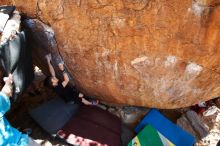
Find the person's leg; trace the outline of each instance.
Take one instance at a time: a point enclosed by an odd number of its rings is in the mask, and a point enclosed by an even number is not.
[[[92,105],[92,103],[85,99],[86,98],[81,97],[82,101],[83,104],[88,105]]]
[[[28,146],[39,146],[41,145],[36,142],[30,137],[29,138]]]
[[[86,105],[98,105],[99,101],[97,100],[89,101],[86,99],[85,99],[83,94],[81,93],[79,93],[78,96],[80,98],[82,103]]]

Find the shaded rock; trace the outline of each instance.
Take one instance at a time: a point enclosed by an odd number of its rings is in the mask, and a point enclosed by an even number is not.
[[[46,76],[50,75],[48,68],[48,65],[45,57],[47,54],[51,54],[52,58],[51,63],[52,63],[54,68],[56,71],[56,76],[61,79],[63,78],[63,77],[62,73],[58,67],[58,63],[62,62],[63,60],[61,56],[60,55],[57,44],[54,32],[52,28],[47,25],[36,19],[26,19],[24,22],[24,24],[29,31],[31,35],[31,38],[29,38],[30,43],[30,47],[33,49],[32,54],[34,62],[35,66],[36,65],[41,68]],[[71,76],[71,74],[69,74],[71,84],[74,85],[76,85],[75,84]],[[68,69],[66,69],[67,71],[68,73]],[[65,66],[64,66],[65,68],[67,67]]]
[[[74,0],[54,0],[50,1],[42,0],[28,0],[28,2],[20,0],[2,0],[0,4],[13,4],[22,12],[29,16],[38,18],[48,25],[53,29],[56,39],[59,51],[64,61],[78,88],[84,93],[90,96],[97,97],[101,100],[111,103],[125,105],[131,105],[162,108],[176,108],[188,106],[219,96],[220,92],[220,88],[219,84],[220,78],[220,67],[219,63],[220,59],[220,53],[218,48],[220,47],[220,24],[220,13],[219,0],[184,0],[180,1],[176,0],[163,1],[155,0],[139,0],[135,1],[129,0],[92,0],[88,1]],[[41,57],[38,57],[38,63],[44,64]]]
[[[150,110],[146,108],[134,107],[128,107],[124,106],[126,107],[112,107],[108,108],[108,111],[117,116],[121,119],[123,123],[127,125],[131,128],[134,128],[148,112]]]
[[[107,109],[109,112],[115,115],[120,118],[120,112],[119,112],[121,108],[122,107],[111,107]]]
[[[149,109],[145,108],[129,107],[123,107],[120,111],[120,116],[123,122],[131,127],[133,127],[137,126],[137,125],[146,114],[148,113]]]
[[[26,19],[24,23],[26,27],[30,32],[31,34],[30,43],[31,41],[30,45],[32,48],[33,55],[32,55],[36,65],[42,69],[45,74],[49,74],[48,66],[46,60],[45,55],[50,54],[48,53],[54,54],[58,54],[57,50],[58,52],[56,41],[54,37],[54,32],[52,28],[46,25],[40,21],[35,19]],[[56,65],[53,58],[52,63]]]
[[[102,109],[105,110],[107,110],[107,107],[105,105],[99,104],[97,106]]]
[[[122,124],[122,129],[121,138],[121,142],[120,146],[124,146],[128,145],[128,144],[135,136],[134,130],[133,132],[129,127],[128,127],[124,124]]]
[[[181,109],[170,109],[160,110],[161,114],[165,116],[167,118],[174,123],[175,123],[177,122],[177,118],[178,120],[187,109],[183,109],[185,108]]]
[[[181,118],[177,120],[177,124],[185,130],[192,134],[193,135],[198,139],[200,139],[208,135],[209,129],[203,122],[201,118],[196,112],[190,110],[186,112]]]
[[[220,97],[218,97],[215,99],[215,103],[218,108],[220,108]]]
[[[199,135],[196,133],[191,125],[191,124],[185,116],[183,116],[177,120],[177,125],[178,125],[185,130],[191,134],[197,138],[195,139],[199,139]]]
[[[203,123],[201,119],[197,114],[196,112],[192,111],[188,111],[186,114],[187,119],[189,120],[190,124],[197,133],[199,134],[200,138],[202,138],[206,136],[207,136],[208,132],[209,132],[209,128]]]

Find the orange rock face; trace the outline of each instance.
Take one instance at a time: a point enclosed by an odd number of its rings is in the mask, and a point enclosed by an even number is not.
[[[16,5],[19,10],[32,17],[35,17],[50,25],[54,30],[60,52],[69,70],[75,79],[78,88],[91,95],[108,102],[113,103],[151,107],[164,108],[177,108],[192,105],[199,102],[213,98],[220,95],[220,0],[167,0],[163,1],[159,0],[55,0],[29,0],[24,2],[23,0],[13,0],[12,4]],[[8,3],[3,0],[0,3],[4,4]]]

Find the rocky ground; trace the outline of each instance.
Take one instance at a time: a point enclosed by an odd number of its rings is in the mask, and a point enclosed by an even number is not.
[[[35,79],[33,83],[30,87],[22,96],[17,102],[12,104],[11,111],[7,115],[8,119],[13,126],[20,129],[31,128],[34,130],[30,136],[36,140],[44,146],[57,145],[57,146],[64,145],[68,145],[52,138],[37,125],[31,118],[28,114],[28,111],[46,101],[47,101],[56,96],[51,89],[45,88],[43,85],[43,81],[45,77],[38,69],[35,73]],[[111,106],[100,104],[100,108],[107,110],[121,118],[124,123],[129,126],[130,129],[133,129],[137,124],[150,109],[139,107],[123,107]],[[204,125],[209,127],[208,130],[208,135],[202,137],[196,136],[198,141],[196,145],[199,146],[215,146],[217,142],[220,138],[220,110],[216,114],[207,117],[201,116],[196,115],[197,118],[201,119]],[[198,135],[198,131],[196,131],[195,124],[194,122],[194,127],[190,129],[188,126],[184,126],[184,122],[181,126],[177,121],[182,121],[180,120],[186,116],[187,118],[187,111],[189,111],[189,108],[183,108],[185,109],[165,110],[160,110],[162,114],[175,123],[178,123],[179,125],[193,134],[196,135],[195,133]],[[193,125],[193,120],[192,122],[188,125]]]

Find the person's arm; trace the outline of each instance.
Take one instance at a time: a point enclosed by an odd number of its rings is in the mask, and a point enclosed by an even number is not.
[[[4,78],[5,85],[3,87],[0,93],[0,118],[2,118],[6,112],[10,109],[10,101],[9,97],[12,96],[13,90],[12,86],[13,80],[11,73],[9,76]]]
[[[69,77],[64,67],[63,63],[59,63],[58,65],[60,70],[62,71],[63,77],[64,81],[63,79],[62,85],[63,87],[67,87],[66,86],[69,82]]]
[[[55,71],[51,63],[51,54],[47,54],[49,55],[46,55],[46,57],[48,65],[49,70],[52,77],[55,77]]]

